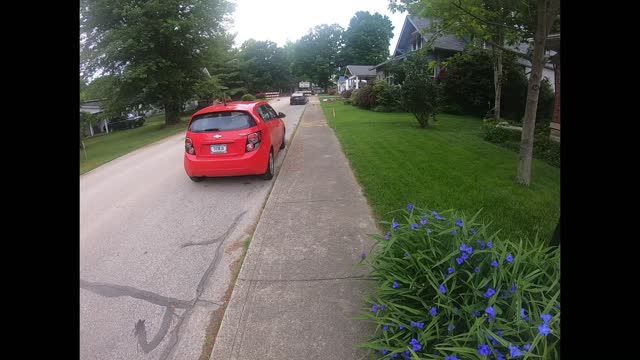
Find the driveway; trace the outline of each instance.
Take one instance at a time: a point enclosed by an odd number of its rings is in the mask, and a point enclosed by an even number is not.
[[[211,179],[198,183],[191,182],[183,170],[183,133],[131,153],[102,166],[80,177],[80,359],[208,359],[212,347],[213,331],[221,315],[221,304],[230,296],[232,275],[239,268],[244,242],[250,238],[274,181],[264,181],[255,176]],[[286,113],[287,144],[293,134],[305,106],[290,106],[287,98],[270,101],[275,110]],[[276,169],[280,169],[286,150],[276,158]]]

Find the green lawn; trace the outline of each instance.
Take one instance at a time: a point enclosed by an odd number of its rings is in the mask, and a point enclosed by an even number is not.
[[[83,174],[112,160],[151,143],[161,140],[171,135],[186,131],[186,128],[189,117],[181,117],[181,123],[167,127],[164,123],[164,115],[157,115],[147,119],[144,125],[138,128],[127,130],[119,131],[104,135],[90,138],[84,140],[86,148],[86,160],[84,151],[80,150],[80,174]]]
[[[481,119],[443,114],[438,116],[438,122],[425,129],[420,129],[414,117],[406,113],[379,113],[363,110],[338,102],[320,102],[330,125],[334,128],[359,182],[362,186],[378,220],[391,220],[393,215],[388,213],[403,207],[410,203],[436,210],[456,209],[462,211],[467,215],[472,215],[481,208],[484,221],[493,223],[492,229],[502,229],[501,237],[514,237],[525,236],[532,239],[538,229],[541,238],[550,239],[560,214],[560,170],[534,159],[532,186],[524,187],[514,183],[519,154],[484,141],[481,137]],[[336,120],[332,114],[332,107],[336,112]]]

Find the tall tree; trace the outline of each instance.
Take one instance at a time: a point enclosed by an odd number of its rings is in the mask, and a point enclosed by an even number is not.
[[[478,44],[490,44],[494,61],[494,115],[497,119],[501,119],[501,107],[503,76],[503,48],[508,45],[513,46],[521,43],[532,34],[527,27],[522,27],[519,23],[521,19],[516,8],[521,4],[513,0],[430,0],[413,1],[403,1],[411,14],[420,17],[431,19],[431,31],[435,33],[451,33],[463,38],[472,39]],[[390,0],[392,4],[397,5],[397,1]]]
[[[343,44],[342,36],[344,29],[337,24],[328,25],[324,24],[315,27],[294,44],[292,70],[294,76],[299,80],[310,80],[327,90],[328,86],[331,82],[331,78],[337,65],[337,56],[342,48]]]
[[[533,38],[533,53],[531,57],[532,68],[528,85],[527,100],[524,114],[522,135],[520,147],[518,171],[516,181],[521,184],[528,186],[531,182],[531,171],[534,135],[536,116],[540,86],[544,64],[548,61],[545,57],[545,50],[546,40],[551,30],[559,19],[559,12],[560,0],[536,0],[535,13],[537,21]]]
[[[276,43],[269,41],[257,41],[253,39],[249,39],[242,44],[240,50],[240,58],[242,61],[242,67],[247,77],[247,88],[250,93],[262,92],[272,90],[289,88],[291,84],[291,77],[285,53],[283,49],[278,47]]]
[[[349,26],[343,35],[344,39],[344,47],[341,54],[340,65],[344,66],[352,64],[367,65],[376,65],[386,60],[389,55],[389,47],[390,41],[393,37],[393,25],[389,18],[378,13],[373,14],[363,11],[359,11],[351,18]]]
[[[227,16],[233,9],[233,4],[226,0],[80,0],[81,32],[81,70],[87,74],[100,71],[117,79],[117,90],[111,103],[115,107],[125,108],[140,105],[156,105],[164,108],[166,124],[179,122],[179,114],[185,102],[195,96],[202,82],[212,82],[203,70],[210,55],[209,48],[215,39],[224,35]]]

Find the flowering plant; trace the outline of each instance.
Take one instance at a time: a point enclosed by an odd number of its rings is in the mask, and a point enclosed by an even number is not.
[[[409,204],[406,210],[399,211],[400,216],[389,223],[389,231],[384,236],[372,235],[378,246],[362,261],[371,264],[373,278],[377,284],[375,292],[367,300],[366,310],[359,318],[376,324],[376,331],[372,338],[360,345],[375,352],[378,359],[455,359],[560,358],[560,247],[545,247],[543,242],[506,239],[499,239],[498,232],[491,232],[488,226],[477,221],[479,212],[470,218],[453,211],[435,212]]]

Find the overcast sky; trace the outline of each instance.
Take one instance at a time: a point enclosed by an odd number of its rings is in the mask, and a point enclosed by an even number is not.
[[[403,24],[406,13],[397,13],[393,14],[387,9],[389,1],[385,0],[230,0],[236,4],[236,9],[233,15],[234,23],[230,29],[230,33],[237,33],[235,40],[238,47],[245,41],[251,38],[258,40],[270,40],[282,47],[288,40],[294,42],[308,33],[309,29],[321,24],[331,24],[336,23],[346,29],[350,20],[357,11],[368,11],[372,14],[376,12],[388,16],[394,26],[393,32],[394,36],[390,43],[390,53],[394,49]]]

